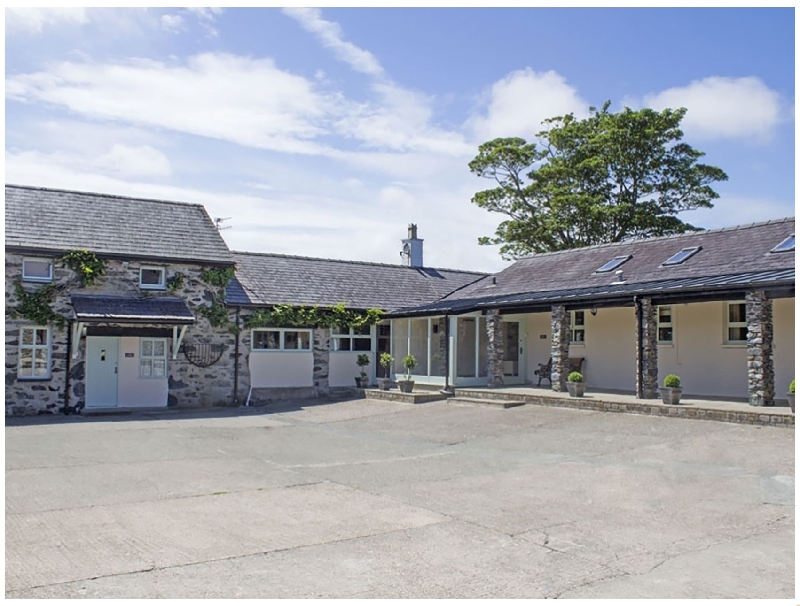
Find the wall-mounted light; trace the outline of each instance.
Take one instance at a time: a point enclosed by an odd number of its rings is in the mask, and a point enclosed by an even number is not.
[[[596,307],[592,307],[594,308],[591,308],[590,312],[592,316],[596,316],[598,312],[597,308]]]

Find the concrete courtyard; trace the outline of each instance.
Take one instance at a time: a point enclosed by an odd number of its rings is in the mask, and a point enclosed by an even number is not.
[[[790,598],[794,596],[794,429],[532,406],[506,409],[438,403],[417,406],[385,401],[358,400],[332,403],[299,403],[256,409],[6,421],[6,598],[303,598]]]

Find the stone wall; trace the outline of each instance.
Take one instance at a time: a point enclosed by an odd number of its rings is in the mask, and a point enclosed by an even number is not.
[[[218,344],[225,348],[221,359],[209,368],[200,368],[189,362],[182,352],[175,360],[168,358],[169,404],[188,407],[232,404],[235,338],[226,328],[215,328],[196,310],[211,303],[214,289],[199,278],[203,266],[188,264],[169,264],[134,261],[106,260],[107,275],[100,277],[94,285],[81,287],[73,271],[56,262],[54,266],[54,282],[59,289],[52,302],[52,310],[69,318],[73,316],[71,294],[152,297],[181,297],[198,321],[185,332],[184,343]],[[50,380],[21,380],[17,377],[19,327],[34,325],[29,320],[12,316],[13,309],[18,303],[15,293],[15,283],[22,275],[22,255],[6,253],[6,414],[34,414],[42,412],[57,412],[63,408],[65,400],[68,328],[60,329],[51,325],[52,360]],[[179,272],[184,276],[183,286],[175,291],[142,290],[139,286],[139,270],[142,265],[165,266],[167,280]],[[77,356],[71,359],[69,404],[73,407],[85,405],[85,367],[86,337],[81,337]],[[43,284],[22,283],[27,291],[42,288]],[[116,326],[109,322],[91,326]],[[154,325],[140,324],[135,327],[143,328]]]
[[[551,318],[551,356],[552,360],[551,369],[551,387],[553,391],[562,392],[567,391],[566,383],[570,370],[569,366],[570,318],[569,313],[564,305],[557,305],[552,307]]]
[[[657,322],[657,306],[652,305],[651,299],[645,297],[641,302],[641,313],[637,320],[640,328],[642,341],[641,355],[642,359],[638,360],[640,352],[637,342],[636,350],[637,360],[637,369],[640,362],[642,367],[641,386],[639,382],[639,377],[637,372],[637,392],[643,399],[653,399],[658,397],[658,345]],[[639,334],[637,330],[637,339]]]
[[[772,301],[768,299],[763,291],[747,292],[745,301],[747,325],[747,339],[748,400],[750,404],[756,406],[772,406],[774,402],[775,389],[774,384],[774,369],[772,356],[773,344],[773,324]]]
[[[504,385],[504,344],[501,315],[498,310],[491,310],[487,312],[488,359],[488,383],[489,387],[499,387]]]

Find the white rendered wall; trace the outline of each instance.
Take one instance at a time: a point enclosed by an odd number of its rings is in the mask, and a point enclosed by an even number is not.
[[[168,380],[170,359],[167,360],[167,376],[160,378],[143,378],[139,377],[140,359],[140,337],[120,337],[118,368],[118,407],[151,407],[168,406]],[[126,358],[126,353],[134,356]],[[168,354],[170,349],[168,342],[167,347]]]
[[[331,351],[329,359],[329,387],[356,387],[355,378],[360,375],[361,370],[356,363],[357,358],[359,354],[365,354],[369,355],[371,361],[369,366],[364,369],[368,377],[372,378],[374,373],[374,353],[368,352],[338,351]]]
[[[775,399],[786,399],[786,394],[790,383],[795,377],[795,360],[794,356],[795,342],[795,299],[777,299],[773,301],[774,341],[773,361],[775,368]]]
[[[277,351],[251,351],[249,358],[249,364],[252,388],[287,387],[313,387],[313,352]]]

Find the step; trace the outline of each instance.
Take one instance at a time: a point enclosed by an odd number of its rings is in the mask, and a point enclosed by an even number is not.
[[[448,403],[464,405],[475,405],[488,406],[496,408],[509,408],[521,406],[525,404],[525,402],[521,400],[516,400],[502,399],[504,400],[494,399],[476,398],[459,396],[448,399]]]
[[[379,399],[414,404],[420,404],[443,400],[447,399],[447,395],[440,392],[424,391],[414,391],[410,393],[404,393],[394,389],[388,391],[371,389],[365,390],[365,397],[369,399]]]

